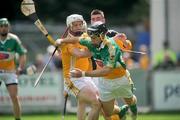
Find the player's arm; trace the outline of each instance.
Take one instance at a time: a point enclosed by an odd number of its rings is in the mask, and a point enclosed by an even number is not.
[[[75,37],[72,39],[69,38],[65,39],[62,40],[62,45],[63,43],[63,41],[67,41],[67,39],[68,39],[68,42],[64,42],[65,43],[69,43],[69,42],[72,43],[68,45],[68,50],[70,54],[71,52],[71,56],[72,54],[73,56],[82,58],[83,57],[91,57],[92,55],[90,51],[89,52],[88,48],[80,48],[75,45],[71,44],[73,43],[77,43],[79,40],[79,42],[81,45],[80,41],[80,37]]]
[[[93,77],[102,77],[106,75],[112,71],[113,69],[113,68],[105,66],[101,69],[99,69],[91,71],[87,71],[83,74],[86,76]]]
[[[71,71],[70,73],[72,77],[82,77],[86,76],[91,77],[102,77],[106,75],[111,72],[113,68],[105,66],[101,69],[97,69],[92,71],[83,71],[79,69],[76,68]]]
[[[20,54],[19,61],[19,66],[17,68],[17,72],[15,73],[20,74],[21,71],[25,68],[26,60],[26,54],[22,54],[21,56]]]
[[[73,56],[80,57],[80,58],[87,57],[91,57],[92,56],[91,52],[87,49],[86,49],[82,51],[81,49],[77,48],[73,48],[72,53]]]
[[[18,74],[18,75],[22,72],[25,67],[26,61],[26,57],[27,51],[22,44],[20,40],[17,36],[15,36],[16,44],[17,42],[16,47],[16,53],[20,54],[19,55],[18,62],[19,66],[17,68],[16,74]]]
[[[69,43],[74,44],[79,42],[79,37],[71,37],[69,38],[57,39],[55,43],[56,46],[60,46],[61,44],[66,43],[64,44]]]
[[[83,34],[79,37],[74,37],[59,39],[57,39],[55,43],[56,46],[61,46],[59,45],[69,43],[74,44],[79,42],[80,44],[84,46],[89,47],[89,44],[91,40],[92,39],[88,36],[87,35],[85,32],[84,34]]]

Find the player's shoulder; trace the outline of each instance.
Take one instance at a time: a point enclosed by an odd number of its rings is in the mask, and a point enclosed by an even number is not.
[[[91,39],[87,33],[83,33],[79,38],[79,43],[85,45],[90,44],[91,43]]]
[[[18,36],[12,33],[8,33],[8,37],[14,39],[19,39]]]
[[[114,41],[113,37],[110,37],[106,36],[103,42],[107,45],[109,46],[110,44],[110,46],[114,45]]]
[[[90,38],[88,34],[87,33],[83,33],[80,37],[80,39],[89,39]]]
[[[17,41],[18,43],[22,43],[21,42],[18,36],[12,33],[8,33],[8,37],[9,39]]]

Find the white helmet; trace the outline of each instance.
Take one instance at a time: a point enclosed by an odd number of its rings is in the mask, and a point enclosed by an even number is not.
[[[73,15],[69,15],[66,19],[66,23],[67,27],[71,27],[73,22],[80,21],[84,22],[83,23],[83,29],[87,30],[85,29],[87,29],[87,25],[82,15],[76,14],[71,14]]]

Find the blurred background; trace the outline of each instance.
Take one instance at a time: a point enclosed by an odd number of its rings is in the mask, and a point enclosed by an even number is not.
[[[107,25],[109,28],[126,34],[128,38],[133,44],[133,50],[148,53],[144,55],[132,53],[128,52],[124,54],[124,58],[131,72],[132,77],[134,80],[136,89],[135,93],[138,98],[138,106],[141,113],[150,112],[168,111],[175,112],[180,112],[180,43],[180,23],[179,25],[180,17],[180,7],[179,9],[180,0],[103,0],[35,0],[37,14],[48,30],[51,35],[56,39],[62,35],[66,27],[65,21],[67,16],[75,13],[83,15],[88,24],[90,24],[90,12],[94,9],[99,9],[104,11]],[[33,84],[39,73],[30,76],[28,75],[24,75],[20,76],[20,93],[19,93],[22,105],[23,113],[31,113],[52,111],[56,112],[63,109],[63,78],[61,74],[62,67],[61,62],[61,57],[57,53],[54,57],[43,76],[39,86],[37,88],[33,88]],[[21,0],[5,0],[1,2],[0,12],[0,18],[7,17],[11,24],[11,32],[19,36],[23,44],[28,50],[28,57],[27,66],[32,64],[36,65],[38,72],[40,72],[54,49],[49,43],[40,31],[36,27],[33,22],[23,15],[20,10]],[[5,86],[2,85],[0,89],[0,113],[11,113],[11,106]],[[76,105],[75,98],[71,97],[68,102],[67,112],[75,112]],[[119,101],[119,105],[123,102]]]

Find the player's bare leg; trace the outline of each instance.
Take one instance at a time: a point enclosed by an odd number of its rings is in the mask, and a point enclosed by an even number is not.
[[[85,120],[86,116],[86,103],[83,102],[85,101],[79,100],[78,99],[77,113],[78,120]]]
[[[107,102],[100,102],[102,103],[102,107],[105,115],[105,120],[111,120],[111,115],[113,114],[114,104],[115,99],[112,100]]]
[[[98,120],[99,116],[99,112],[101,108],[101,105],[98,99],[96,94],[96,90],[95,90],[89,86],[85,86],[87,87],[82,88],[78,95],[78,100],[79,102],[83,102],[87,104],[88,103],[90,105],[91,109],[89,113],[88,114],[88,120]],[[83,114],[81,110],[80,109],[81,113],[82,114]]]
[[[7,88],[10,96],[13,104],[14,116],[16,120],[20,120],[21,114],[21,110],[20,105],[17,94],[18,90],[18,89],[17,85],[8,85]]]

